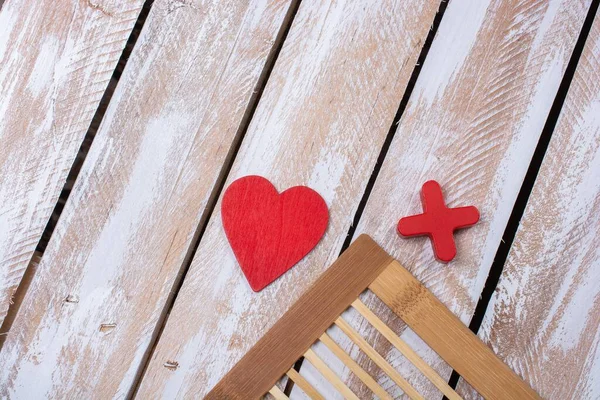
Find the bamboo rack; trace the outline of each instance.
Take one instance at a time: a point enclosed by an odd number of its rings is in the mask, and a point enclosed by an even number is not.
[[[291,366],[302,357],[308,362],[346,399],[359,399],[356,395],[326,364],[310,347],[317,341],[321,341],[337,357],[379,398],[391,399],[390,395],[340,347],[325,332],[331,325],[336,325],[383,371],[412,399],[423,398],[368,342],[340,316],[349,306],[355,309],[448,398],[452,400],[461,398],[434,369],[430,366],[357,297],[368,288],[378,297],[428,345],[486,399],[537,399],[541,398],[409,272],[383,250],[368,235],[361,235],[320,278],[256,344],[208,394],[206,399],[247,399],[260,398],[269,392],[276,400],[289,398],[276,386],[277,381],[286,374],[310,399],[324,399],[322,395]]]

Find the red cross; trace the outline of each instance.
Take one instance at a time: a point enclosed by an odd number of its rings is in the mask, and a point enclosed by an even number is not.
[[[401,235],[406,237],[427,235],[431,238],[436,258],[443,262],[449,262],[456,256],[456,248],[453,233],[455,230],[471,226],[478,222],[479,218],[479,213],[476,207],[472,206],[455,208],[450,208],[446,207],[440,186],[438,182],[432,180],[427,182],[423,185],[421,195],[423,207],[423,214],[415,215],[402,218],[398,224],[398,231]]]

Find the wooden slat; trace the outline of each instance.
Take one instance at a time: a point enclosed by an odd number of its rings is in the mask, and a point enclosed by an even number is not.
[[[269,391],[270,394],[277,400],[287,400],[288,398],[288,396],[276,386],[273,386]]]
[[[484,319],[480,335],[506,363],[521,374],[545,399],[600,399],[600,285],[600,253],[598,249],[600,241],[600,21],[598,14],[593,24],[544,160],[498,285]]]
[[[352,302],[393,260],[373,241],[366,234],[357,239],[299,300],[295,303],[206,396],[207,399],[236,399],[257,398],[264,394],[307,350]]]
[[[148,368],[139,391],[139,397],[204,396],[274,324],[338,256],[400,102],[410,75],[439,4],[438,0],[402,2],[391,0],[372,2],[319,0],[301,3],[225,185],[242,176],[252,174],[264,175],[280,190],[301,184],[310,186],[321,194],[329,207],[330,221],[327,232],[315,249],[295,267],[261,292],[253,293],[239,269],[222,228],[219,201],[212,215]],[[178,361],[180,367],[175,370],[162,367],[166,360]]]
[[[298,373],[295,369],[291,368],[286,374],[311,400],[325,400],[303,376]]]
[[[423,359],[399,337],[360,300],[356,299],[351,305],[379,332],[409,361],[414,365],[450,400],[461,400],[461,398],[433,368],[423,361]]]
[[[104,0],[95,6],[89,1],[67,1],[58,6],[55,0],[6,0],[0,13],[0,326],[5,317],[13,294],[20,281],[47,224],[71,166],[102,97],[143,4],[143,0]]]
[[[347,322],[340,317],[334,322],[361,350],[399,386],[410,399],[423,400],[423,397],[412,387],[408,381],[404,378],[378,353],[368,343],[365,339],[360,336]]]
[[[487,347],[453,314],[409,272],[394,260],[370,286],[371,290],[397,315],[438,354],[479,392],[485,399],[539,399],[536,393],[509,368],[497,358],[491,350]]]
[[[377,397],[381,399],[392,400],[392,397],[363,369],[336,343],[325,333],[320,337],[320,341],[324,343],[334,354],[338,358],[368,387],[370,388]]]
[[[360,400],[344,383],[318,356],[311,348],[305,354],[306,361],[307,359],[344,397],[345,399],[350,400]]]
[[[554,2],[539,0],[466,0],[449,2],[435,37],[356,230],[356,235],[367,232],[388,252],[401,262],[465,323],[469,322],[480,295],[525,174],[589,7],[590,0],[561,0]],[[483,216],[477,226],[456,233],[458,256],[448,266],[434,260],[429,238],[400,238],[394,226],[401,217],[422,212],[419,194],[422,183],[432,178],[440,182],[449,206],[476,205]],[[443,378],[448,379],[451,371],[436,354],[403,332],[402,324],[390,322],[396,319],[367,298],[365,303],[409,343]],[[404,359],[381,336],[373,345],[393,364],[404,370],[412,367],[415,387],[427,398],[435,396],[437,389]],[[358,330],[366,337],[373,335],[371,327],[365,325]]]
[[[170,293],[201,222],[203,213],[241,123],[289,6],[290,1],[222,1],[184,2],[156,0],[130,58],[74,188],[0,355],[0,387],[9,397],[26,398],[125,397],[130,390]],[[176,360],[163,360],[164,368],[177,369]],[[36,385],[29,384],[32,376],[36,376]]]

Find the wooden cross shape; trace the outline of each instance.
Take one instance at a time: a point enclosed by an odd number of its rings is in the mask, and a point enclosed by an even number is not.
[[[423,184],[421,195],[424,212],[422,214],[405,217],[401,219],[398,224],[398,231],[401,235],[406,237],[427,235],[431,238],[434,251],[436,258],[443,262],[449,262],[456,256],[456,247],[453,235],[455,230],[471,226],[478,222],[479,218],[479,213],[476,207],[472,206],[453,208],[448,208],[445,203],[441,188],[438,182],[431,180]]]

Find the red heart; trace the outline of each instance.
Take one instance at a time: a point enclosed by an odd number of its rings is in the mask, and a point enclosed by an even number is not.
[[[292,187],[279,194],[274,186],[265,178],[258,176],[247,176],[234,181],[225,191],[221,207],[221,214],[225,232],[234,253],[253,291],[260,291],[292,267],[314,248],[325,232],[328,222],[328,211],[326,203],[318,193],[305,186]]]

